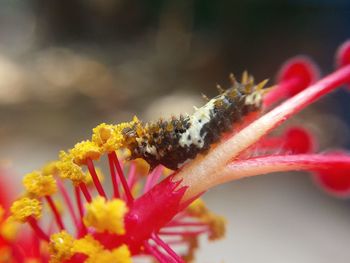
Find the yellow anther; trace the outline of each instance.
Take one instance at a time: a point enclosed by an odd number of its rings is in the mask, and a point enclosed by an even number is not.
[[[98,232],[102,232],[107,231],[111,233],[121,234],[125,234],[124,221],[124,217],[128,209],[124,201],[119,199],[115,199],[111,201],[106,201],[104,197],[98,196],[91,203],[86,205],[86,213],[83,219],[85,225],[89,227],[94,227]]]
[[[53,176],[57,175],[59,171],[58,170],[58,166],[57,168],[58,161],[53,161],[49,162],[45,165],[43,167],[41,170],[41,171],[44,176],[49,175],[53,175]]]
[[[13,241],[16,237],[18,232],[19,226],[17,222],[16,223],[12,217],[8,217],[0,226],[0,236],[9,241]]]
[[[132,261],[130,252],[127,246],[123,245],[119,247],[119,248],[111,250],[103,250],[91,257],[86,260],[86,263],[108,263],[112,262],[117,263],[131,263]]]
[[[78,184],[84,180],[85,176],[85,175],[81,167],[74,163],[72,155],[67,153],[63,151],[61,151],[59,155],[60,160],[57,164],[57,168],[59,169],[61,178],[68,179],[72,180],[74,183]]]
[[[140,122],[135,115],[132,122],[127,122],[121,123],[117,125],[111,125],[103,123],[99,125],[93,129],[92,142],[93,142],[100,147],[101,152],[111,152],[115,151],[119,149],[126,144],[126,138],[122,132],[126,129],[130,129]]]
[[[185,262],[194,262],[195,252],[198,247],[199,247],[198,236],[190,236],[186,237],[183,237],[183,239],[188,245],[188,249],[186,253],[186,254],[183,255],[183,260],[184,258]]]
[[[226,230],[226,221],[224,217],[215,215],[211,213],[208,217],[207,221],[210,229],[209,238],[209,240],[215,240],[223,238],[225,234]]]
[[[210,230],[209,237],[210,240],[214,240],[222,238],[225,234],[226,228],[226,222],[225,218],[217,215],[209,211],[205,204],[203,200],[199,199],[196,199],[186,210],[186,212],[190,215],[199,219],[204,223],[208,225]]]
[[[73,254],[77,253],[81,253],[86,255],[90,257],[103,250],[104,249],[102,245],[90,235],[86,235],[85,237],[74,241],[74,243],[71,251],[72,251]]]
[[[85,175],[84,182],[87,185],[92,185],[93,183],[92,177],[89,171],[87,171]],[[102,183],[104,179],[104,175],[101,170],[102,169],[96,168],[95,169],[95,170],[97,174],[97,176],[100,182]]]
[[[28,198],[29,197],[24,197],[20,199],[19,199],[12,204],[11,209],[10,209],[14,219],[17,221],[22,222],[26,222],[27,218],[31,216],[37,219],[41,216],[42,207],[40,202],[36,199]]]
[[[65,231],[61,231],[61,232],[53,234],[50,237],[49,249],[50,257],[50,263],[59,263],[70,258],[73,255],[71,250],[73,246],[74,240],[74,238],[69,234]]]
[[[86,164],[87,163],[87,159],[89,158],[93,160],[99,159],[101,155],[101,152],[98,146],[98,145],[93,142],[89,141],[83,141],[79,143],[78,143],[70,150],[70,154],[71,154],[73,158],[73,162],[77,164],[78,165]]]
[[[124,139],[124,138],[121,133],[117,133],[115,127],[115,125],[111,125],[103,123],[93,129],[92,141],[99,146],[102,152],[111,152],[117,150],[121,146]]]
[[[56,182],[53,176],[54,175],[49,175],[43,176],[40,172],[36,171],[33,172],[28,174],[23,178],[23,182],[24,186],[28,192],[28,193],[33,194],[38,197],[48,196],[53,194],[57,191],[57,187]]]

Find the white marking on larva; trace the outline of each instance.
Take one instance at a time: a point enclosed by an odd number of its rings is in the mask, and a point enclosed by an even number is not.
[[[152,146],[151,147],[148,143],[146,146],[146,152],[147,152],[155,156],[158,156],[158,153],[156,148],[154,145]]]
[[[260,92],[259,91],[255,91],[257,92],[254,92],[246,96],[245,100],[245,104],[248,105],[254,105],[258,107],[261,102],[262,98],[262,96]]]
[[[196,110],[196,112],[191,116],[189,121],[190,125],[189,129],[186,130],[181,136],[179,140],[179,143],[181,147],[187,147],[191,145],[192,144],[196,145],[198,148],[202,148],[204,144],[204,138],[206,134],[200,135],[200,132],[204,125],[210,121],[210,114],[211,110],[213,110],[215,106],[215,101],[216,101],[221,98],[220,97],[216,97],[211,100],[202,107]]]
[[[159,155],[155,146],[153,144],[152,146],[146,141],[142,138],[136,138],[136,140],[140,148],[144,148],[146,152],[156,157],[159,157]],[[144,141],[146,144],[146,146],[143,146]]]

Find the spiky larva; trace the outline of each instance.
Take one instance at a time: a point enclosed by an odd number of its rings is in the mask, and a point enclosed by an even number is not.
[[[160,120],[146,124],[139,123],[132,127],[124,130],[123,134],[128,142],[127,148],[131,151],[131,159],[142,158],[146,160],[153,168],[159,164],[161,164],[171,169],[177,169],[179,165],[183,163],[189,159],[193,159],[197,154],[206,152],[212,144],[218,142],[223,133],[231,131],[237,123],[241,122],[244,117],[252,112],[259,111],[262,105],[262,96],[264,92],[263,88],[267,81],[264,81],[258,84],[254,84],[253,77],[244,72],[241,83],[237,82],[232,74],[230,77],[232,86],[226,90],[218,87],[221,94],[208,101],[205,105],[198,109],[190,116],[184,116],[182,115],[178,118],[173,117],[168,120]]]

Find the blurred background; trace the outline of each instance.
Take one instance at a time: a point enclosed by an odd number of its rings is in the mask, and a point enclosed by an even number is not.
[[[227,86],[229,72],[239,74],[247,68],[259,81],[269,77],[272,83],[280,66],[286,59],[299,54],[308,54],[319,64],[322,72],[330,72],[334,67],[333,57],[337,46],[350,36],[350,2],[346,0],[230,1],[189,0],[185,1],[85,0],[5,0],[0,2],[0,157],[1,165],[7,168],[18,185],[23,174],[43,165],[47,161],[56,159],[59,150],[69,148],[77,142],[90,137],[91,129],[102,122],[113,123],[129,120],[136,114],[145,121],[183,112],[191,113],[193,105],[199,106],[204,103],[199,94],[216,95],[216,83]],[[211,209],[227,217],[229,221],[227,239],[208,245],[204,238],[196,262],[349,262],[350,224],[350,201],[331,198],[317,188],[307,174],[273,175],[254,178],[220,186],[208,192],[205,197]],[[316,133],[321,149],[332,147],[349,147],[350,97],[346,91],[338,91],[294,118],[293,123],[303,122]]]

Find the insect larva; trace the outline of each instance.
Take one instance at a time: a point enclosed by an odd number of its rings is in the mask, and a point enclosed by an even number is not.
[[[262,100],[263,88],[267,80],[258,84],[254,84],[254,79],[246,73],[243,74],[241,83],[237,82],[232,75],[230,76],[232,86],[228,89],[223,91],[221,87],[218,88],[221,94],[208,101],[205,105],[198,109],[190,116],[184,116],[182,115],[178,118],[173,117],[168,120],[159,120],[155,122],[147,123],[143,124],[139,123],[130,128],[124,129],[123,134],[128,142],[127,147],[131,152],[131,159],[142,158],[148,162],[152,168],[160,164],[172,169],[177,169],[179,165],[189,159],[193,159],[197,154],[206,152],[212,144],[218,142],[223,133],[230,131],[234,125],[242,121],[243,117],[252,112],[260,110],[262,105]]]

